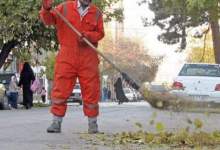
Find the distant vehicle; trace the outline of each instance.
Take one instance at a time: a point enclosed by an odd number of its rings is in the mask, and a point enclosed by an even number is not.
[[[11,78],[11,77],[15,75],[14,73],[0,73],[0,83],[5,85],[6,91],[8,89]]]
[[[132,89],[128,88],[123,88],[124,93],[126,97],[127,97],[129,101],[136,101],[137,99],[137,95]]]
[[[81,105],[82,105],[82,101],[81,88],[79,83],[76,83],[76,84],[73,90],[71,95],[68,100],[68,102],[76,102],[80,104]]]
[[[0,110],[5,108],[5,105],[7,105],[7,103],[6,90],[4,84],[0,83]]]
[[[180,96],[188,97],[194,100],[199,101],[209,101],[220,102],[220,65],[218,64],[203,64],[197,63],[199,64],[184,64],[181,70],[178,75],[174,80],[170,93]]]

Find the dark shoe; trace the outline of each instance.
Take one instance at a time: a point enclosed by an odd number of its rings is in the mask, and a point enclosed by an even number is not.
[[[90,134],[94,134],[99,133],[98,129],[97,120],[96,118],[88,118],[88,133]]]
[[[53,121],[51,125],[47,128],[47,132],[50,133],[60,133],[61,131],[61,122],[57,121]]]
[[[27,109],[31,109],[31,105],[30,104],[26,104],[25,107]]]
[[[26,105],[25,104],[25,109],[29,109],[30,108]]]

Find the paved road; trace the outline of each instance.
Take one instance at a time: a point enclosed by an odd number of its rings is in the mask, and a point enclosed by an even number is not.
[[[112,148],[100,146],[93,146],[86,142],[82,139],[80,139],[81,135],[87,131],[87,119],[83,115],[81,106],[74,105],[68,107],[68,111],[63,123],[63,129],[61,134],[47,134],[45,131],[49,124],[50,124],[51,116],[48,108],[35,108],[31,110],[10,110],[0,111],[0,150],[41,150],[54,149],[61,150],[65,149],[82,150],[86,149],[107,150]],[[141,123],[146,130],[151,131],[155,131],[153,126],[149,124],[153,113],[154,115],[156,111],[157,116],[154,122],[163,122],[165,125],[167,130],[175,130],[190,125],[186,122],[187,118],[193,119],[198,118],[204,121],[204,125],[203,130],[209,131],[220,130],[220,114],[212,114],[208,116],[204,114],[194,113],[173,113],[164,111],[160,111],[150,108],[148,104],[144,102],[137,103],[129,103],[121,105],[118,105],[114,103],[101,103],[101,111],[99,121],[100,130],[106,133],[113,133],[125,131],[136,131],[138,127],[134,127],[136,122]]]

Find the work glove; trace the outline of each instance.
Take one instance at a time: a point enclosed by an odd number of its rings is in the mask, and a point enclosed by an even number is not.
[[[82,46],[87,46],[87,43],[82,39],[84,38],[88,39],[85,33],[83,32],[82,31],[81,35],[78,40],[81,47]]]
[[[42,0],[42,7],[46,10],[50,10],[52,7],[52,3],[53,5],[54,0]]]

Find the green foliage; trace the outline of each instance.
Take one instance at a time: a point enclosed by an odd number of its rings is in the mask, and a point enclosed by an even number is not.
[[[1,0],[0,3],[0,49],[3,45],[12,40],[19,42],[19,47],[22,48],[29,49],[35,43],[35,50],[40,49],[49,50],[53,50],[58,48],[57,42],[55,34],[54,28],[45,27],[39,18],[39,11],[41,7],[41,0]],[[119,20],[123,19],[122,10],[118,9],[113,9],[110,11],[111,6],[120,0],[97,0],[95,1],[104,13],[105,20],[111,20],[113,17]],[[55,0],[55,5],[59,4],[64,0]],[[0,58],[1,60],[6,58]]]
[[[44,27],[44,26],[39,19],[39,13],[41,2],[42,1],[36,0],[20,0],[19,2],[16,0],[1,0],[0,3],[0,41],[2,41],[0,47],[1,47],[6,43],[11,40],[15,40],[19,42],[21,48],[29,49],[30,47],[33,43],[37,43],[38,48],[42,47],[46,50],[51,47],[51,40],[55,40],[55,36],[54,32],[51,32],[51,29],[48,29]]]
[[[51,34],[50,30],[49,30],[44,27],[39,19],[39,12],[41,5],[41,0],[19,0],[19,2],[16,0],[1,0],[0,3],[0,40],[3,44],[3,40],[5,42],[9,41],[13,39],[17,39],[18,41],[22,41],[22,40],[30,42],[33,40],[36,42],[41,42],[37,44],[39,44],[45,47],[43,48],[50,48],[50,45],[46,45],[51,43],[47,41],[54,40],[55,42],[54,35],[55,34]],[[100,8],[105,12],[107,18],[112,18],[116,17],[121,20],[122,12],[118,12],[117,10],[114,10],[114,12],[109,12],[108,8],[114,4],[119,0],[102,1],[104,0],[96,0],[95,3],[97,3]],[[57,0],[56,2],[57,4],[63,1],[61,0]]]
[[[189,56],[188,61],[194,63],[200,62],[203,63],[215,63],[214,52],[213,48],[209,48],[211,47],[205,49],[205,51],[203,48],[199,47],[196,47],[192,49],[192,51]]]
[[[157,123],[156,124],[156,129],[158,133],[159,131],[159,133],[164,131],[165,129],[165,125],[163,123],[159,122]]]
[[[13,51],[14,55],[22,62],[26,62],[24,61],[30,62],[31,58],[31,56],[30,52],[26,49],[17,49]]]
[[[188,0],[186,1],[187,5],[187,9],[188,13],[192,18],[195,22],[195,20],[200,21],[201,21],[206,18],[201,18],[203,17],[207,17],[211,20],[214,19],[218,19],[219,17],[218,15],[219,11],[218,0],[211,0],[213,1],[207,0]],[[214,10],[214,14],[213,12]],[[208,21],[207,19],[206,21]]]
[[[54,69],[56,54],[53,52],[49,53],[49,54],[45,60],[44,64],[46,67],[46,73],[45,71],[47,79],[49,80],[53,80],[54,74]]]
[[[120,22],[124,19],[123,14],[123,9],[121,8],[116,8],[112,9],[114,5],[118,3],[119,2],[121,1],[119,0],[93,0],[92,2],[98,6],[103,12],[105,18],[103,19],[107,22],[110,21],[114,18],[116,18],[116,20]],[[111,9],[113,10],[110,10]]]
[[[203,123],[200,119],[196,118],[193,123],[194,123],[195,128],[197,129],[201,129],[203,127]]]
[[[0,19],[1,17],[0,24],[0,37],[6,42],[16,38],[20,39],[33,33],[33,29],[32,26],[36,21],[38,14],[40,6],[40,1],[32,0],[20,0],[19,2],[16,0],[1,0],[0,3]]]
[[[183,49],[186,47],[186,35],[187,37],[186,29],[190,27],[194,27],[198,26],[202,24],[208,23],[213,20],[215,20],[219,18],[219,10],[218,0],[163,0],[152,0],[149,4],[151,10],[155,13],[155,17],[152,22],[150,22],[151,25],[158,25],[163,31],[163,32],[158,38],[162,41],[168,44],[175,44],[180,42],[181,43],[180,48]],[[144,24],[149,25],[149,21],[146,19]],[[146,3],[146,1],[142,1],[142,3]]]
[[[188,62],[197,63],[197,62],[206,63],[215,63],[215,59],[214,50],[212,43],[212,39],[211,34],[208,34],[206,39],[197,39],[193,38],[190,42],[192,43],[196,43],[197,45],[198,46],[193,46],[193,44],[190,52],[190,54],[188,56]],[[198,43],[201,43],[199,46]]]

